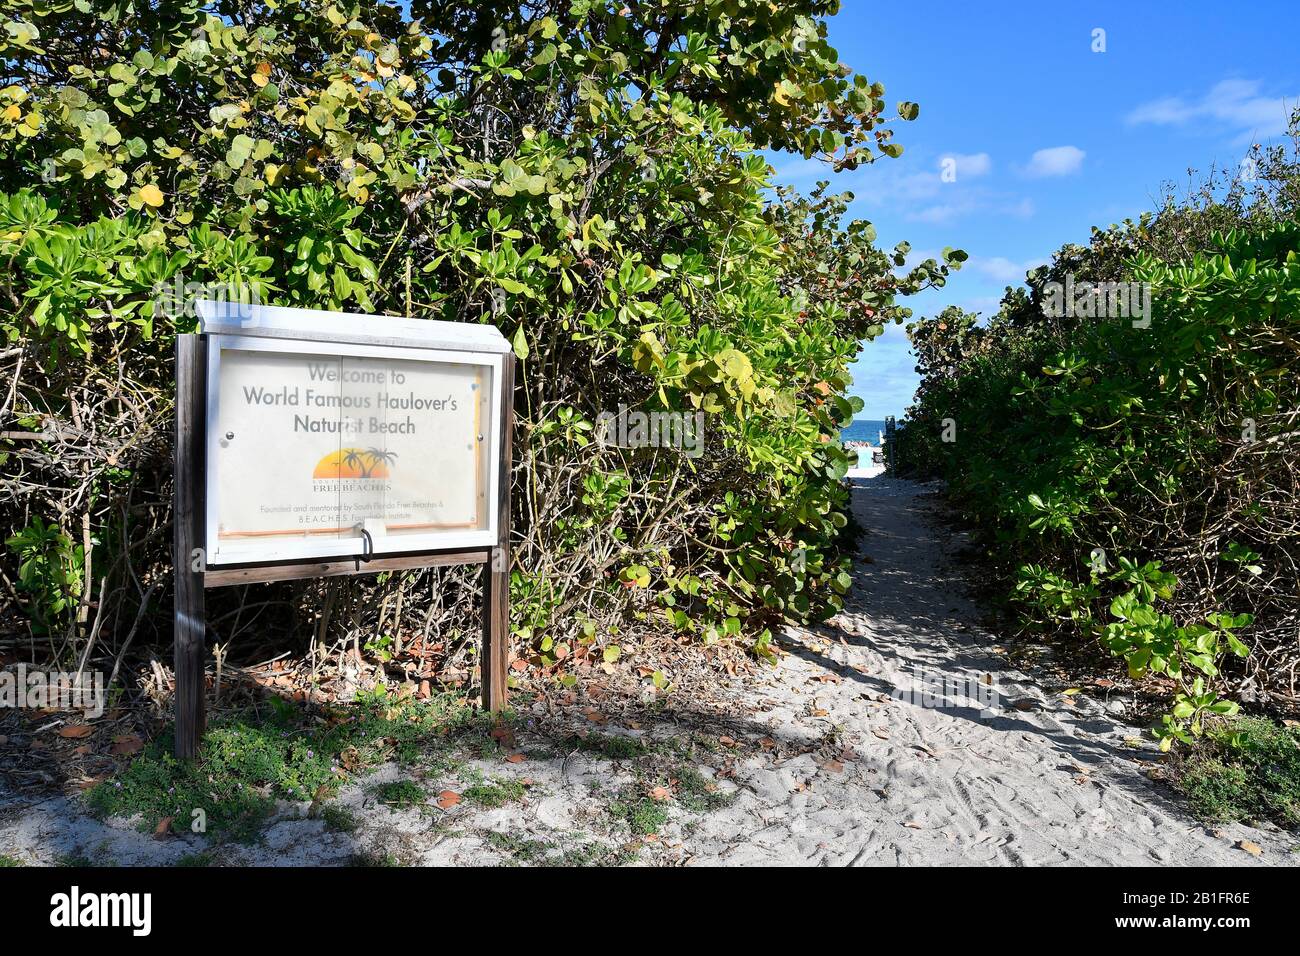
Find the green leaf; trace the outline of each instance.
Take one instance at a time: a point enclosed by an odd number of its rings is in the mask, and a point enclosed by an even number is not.
[[[517,329],[513,337],[512,344],[513,350],[518,358],[522,361],[528,359],[530,352],[522,323]]]

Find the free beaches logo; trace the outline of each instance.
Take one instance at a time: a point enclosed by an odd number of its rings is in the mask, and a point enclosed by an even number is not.
[[[396,464],[397,454],[386,450],[373,448],[363,449],[350,447],[336,450],[327,454],[319,460],[314,469],[312,477],[317,480],[347,480],[386,479],[391,476],[390,468]]]

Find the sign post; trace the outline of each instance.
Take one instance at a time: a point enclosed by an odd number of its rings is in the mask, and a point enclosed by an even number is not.
[[[204,669],[205,607],[202,523],[204,491],[203,430],[206,341],[198,335],[177,336],[176,351],[177,378],[173,521],[175,591],[174,634],[175,708],[175,750],[177,758],[187,759],[196,755],[199,741],[205,730],[205,688]]]
[[[174,517],[175,575],[176,755],[194,757],[204,729],[204,588],[459,564],[483,565],[481,680],[483,705],[494,712],[505,705],[509,629],[510,481],[514,356],[503,336],[491,326],[346,314],[233,303],[200,302],[201,334],[178,337]]]

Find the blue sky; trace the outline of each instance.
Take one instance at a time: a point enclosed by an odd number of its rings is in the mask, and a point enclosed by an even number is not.
[[[854,191],[853,216],[874,222],[883,248],[907,239],[922,259],[948,246],[963,248],[972,258],[944,289],[909,300],[917,316],[933,314],[950,303],[991,315],[1007,284],[1015,284],[1065,242],[1086,242],[1092,225],[1104,226],[1153,208],[1166,180],[1186,186],[1188,168],[1237,167],[1252,142],[1276,140],[1284,127],[1287,107],[1300,102],[1300,38],[1294,2],[1221,3],[959,3],[940,0],[920,5],[847,0],[829,26],[829,37],[844,63],[885,85],[888,104],[911,99],[922,106],[919,120],[895,124],[904,155],[831,178],[836,188]],[[862,419],[903,414],[918,381],[901,325],[866,346],[854,370],[854,392],[866,400]],[[777,179],[806,188],[829,175],[821,163],[774,154]],[[1092,52],[1096,29],[1104,30],[1105,52]],[[941,176],[945,157],[955,164],[955,182]]]

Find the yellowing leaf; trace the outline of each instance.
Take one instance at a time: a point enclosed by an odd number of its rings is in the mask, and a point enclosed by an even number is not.
[[[146,204],[156,208],[161,206],[165,200],[165,195],[156,185],[151,183],[140,188],[139,193],[140,199]]]

